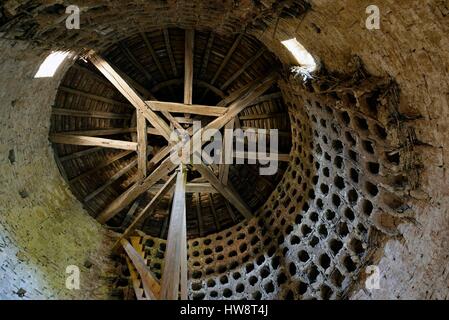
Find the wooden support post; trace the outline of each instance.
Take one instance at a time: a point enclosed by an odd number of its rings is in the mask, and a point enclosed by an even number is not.
[[[148,144],[147,137],[147,122],[145,116],[141,112],[137,111],[137,133],[138,155],[138,172],[139,180],[143,180],[147,175],[147,148]]]
[[[179,286],[182,278],[183,281],[187,280],[186,277],[181,275],[181,270],[187,272],[186,268],[182,265],[187,263],[187,255],[183,256],[186,251],[183,247],[185,234],[184,228],[186,227],[186,198],[185,189],[187,176],[185,167],[181,165],[177,174],[176,184],[172,208],[165,258],[165,263],[162,277],[161,294],[161,300],[178,300],[179,294]],[[187,284],[181,283],[181,288],[188,285]]]

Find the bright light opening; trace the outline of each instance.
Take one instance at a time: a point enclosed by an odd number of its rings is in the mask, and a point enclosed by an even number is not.
[[[55,51],[57,52],[52,52],[44,61],[39,68],[34,78],[48,78],[53,77],[56,72],[60,66],[66,58],[70,53],[71,52],[67,52]]]
[[[282,40],[282,44],[290,51],[290,53],[294,56],[298,63],[300,67],[293,67],[294,71],[302,74],[306,78],[310,77],[310,73],[316,70],[317,66],[315,60],[311,54],[304,48],[304,46],[297,41],[296,38],[283,41]]]

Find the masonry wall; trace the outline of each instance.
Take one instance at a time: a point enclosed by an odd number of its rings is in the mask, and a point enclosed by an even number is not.
[[[55,163],[48,139],[50,112],[58,84],[63,73],[61,69],[53,79],[33,79],[38,67],[48,53],[41,50],[32,49],[24,44],[1,41],[0,46],[0,239],[0,299],[104,299],[110,296],[108,280],[113,265],[108,259],[110,240],[104,229],[85,213],[79,202],[71,195],[61,176]],[[66,285],[66,268],[69,264],[80,267],[80,290],[67,290]]]

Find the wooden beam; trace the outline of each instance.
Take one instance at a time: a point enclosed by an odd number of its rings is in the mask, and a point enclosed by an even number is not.
[[[193,68],[194,46],[194,30],[190,29],[185,30],[185,63],[184,86],[184,104],[191,105],[193,101]]]
[[[109,104],[128,108],[133,107],[128,103],[117,101],[113,99],[108,98],[94,94],[82,91],[78,89],[71,88],[64,86],[60,86],[58,89],[63,92],[67,93],[81,96],[85,97],[89,99],[95,100]]]
[[[129,242],[125,239],[121,239],[121,244],[130,259],[137,270],[141,278],[143,287],[146,297],[150,300],[155,300],[159,299],[160,295],[160,285],[155,277],[148,268],[143,258]]]
[[[274,113],[258,114],[240,115],[239,118],[242,121],[253,120],[257,120],[275,118],[284,117],[288,117],[288,113],[284,112],[286,113]]]
[[[131,133],[136,131],[136,129],[134,128],[111,128],[109,129],[99,129],[85,130],[77,131],[59,132],[55,134],[59,134],[70,135],[83,136],[92,136],[90,137],[108,136],[122,134]]]
[[[185,168],[182,164],[177,173],[176,184],[170,222],[165,259],[161,288],[161,300],[178,300],[179,291],[179,287],[181,279],[181,265],[187,260],[187,256],[183,256],[184,251],[182,247],[183,243],[184,230],[186,223],[186,201],[185,188],[187,176]],[[182,286],[187,284],[182,284]]]
[[[225,90],[227,88],[247,69],[264,53],[265,53],[265,48],[261,49],[253,56],[236,72],[220,87],[221,90]]]
[[[178,103],[166,102],[150,101],[146,101],[153,111],[164,111],[180,113],[187,113],[199,115],[210,116],[215,116],[217,117],[222,115],[227,112],[227,108],[222,107],[199,105],[189,105]]]
[[[98,146],[106,148],[118,149],[125,150],[137,151],[137,143],[133,142],[116,140],[100,138],[84,136],[69,135],[61,134],[51,134],[50,137],[50,141],[54,143],[60,144],[64,144],[86,146]]]
[[[137,300],[150,300],[145,297],[143,297],[144,293],[144,291],[141,287],[141,281],[139,280],[139,276],[137,271],[136,269],[129,258],[130,257],[126,257],[126,261],[130,275],[135,294]]]
[[[186,185],[186,193],[188,194],[201,193],[209,193],[214,194],[218,192],[210,183],[198,183],[188,182]],[[162,188],[163,184],[156,184],[149,189],[148,192],[152,193],[156,193]]]
[[[137,129],[138,161],[138,175],[140,180],[143,180],[147,175],[147,149],[148,143],[147,136],[148,138],[147,129],[147,123],[146,119],[142,113],[137,112]]]
[[[268,101],[282,98],[282,93],[280,92],[275,92],[277,93],[273,93],[265,95],[264,95],[253,101],[250,105],[251,106],[255,105]]]
[[[52,110],[52,115],[65,116],[70,116],[84,118],[88,118],[111,119],[115,119],[120,120],[124,119],[127,120],[131,118],[131,114],[120,114],[116,113],[99,111],[87,110],[78,110],[68,109],[53,107]]]
[[[222,163],[219,167],[219,180],[225,185],[227,185],[228,181],[229,173],[229,169],[230,163],[232,159],[232,155],[230,155],[226,153],[227,149],[226,138],[223,139],[222,148],[222,152],[221,157]],[[233,132],[235,125],[235,119],[233,119],[225,125],[225,136],[228,129],[229,130],[233,130],[230,132]],[[234,137],[233,139],[233,136],[231,142],[231,146],[229,149],[233,154]]]
[[[176,176],[174,173],[167,182],[163,186],[159,191],[151,200],[146,206],[133,221],[130,225],[124,232],[119,239],[114,247],[115,248],[117,247],[121,240],[127,238],[134,231],[138,224],[144,220],[147,217],[152,214],[163,198],[172,188],[176,180]]]
[[[122,223],[121,228],[127,228],[129,225],[138,208],[139,207],[143,197],[139,197],[132,205],[128,211]]]
[[[172,70],[174,77],[177,77],[178,76],[178,72],[176,67],[176,63],[174,57],[171,47],[170,42],[170,38],[168,29],[164,28],[163,31],[164,38],[167,52],[167,54],[169,58],[172,69]]]
[[[236,193],[227,186],[222,183],[207,166],[203,165],[194,165],[193,166],[205,179],[209,181],[214,188],[223,195],[225,199],[227,199],[232,202],[234,206],[244,217],[249,219],[253,216],[251,210],[243,201],[237,193]]]
[[[237,217],[236,217],[232,208],[228,200],[226,198],[224,199],[225,205],[230,216],[234,223],[237,223],[238,222]]]
[[[96,66],[99,70],[131,103],[137,110],[141,112],[154,127],[159,130],[164,137],[170,142],[170,135],[171,131],[166,122],[162,119],[149,108],[141,98],[125,81],[107,62],[96,54],[92,54],[90,57],[91,62]]]

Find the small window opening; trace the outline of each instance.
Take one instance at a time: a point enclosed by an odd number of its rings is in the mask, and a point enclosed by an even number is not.
[[[56,72],[61,65],[64,61],[70,54],[70,52],[55,51],[50,54],[44,61],[40,66],[34,78],[49,78],[53,77]]]
[[[304,81],[312,77],[312,73],[316,70],[317,66],[316,62],[312,55],[308,52],[302,44],[298,42],[296,38],[295,38],[280,42],[287,48],[297,61],[299,65],[292,68],[292,71],[298,75],[300,75],[303,77]]]

